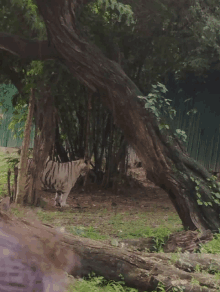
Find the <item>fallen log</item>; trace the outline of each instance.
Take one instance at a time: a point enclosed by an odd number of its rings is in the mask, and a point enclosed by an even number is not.
[[[35,282],[40,280],[44,288],[48,285],[53,285],[54,281],[63,280],[63,272],[66,271],[74,276],[85,276],[92,272],[98,275],[101,275],[110,280],[121,281],[121,274],[127,286],[136,288],[140,291],[151,291],[155,290],[160,282],[164,285],[166,291],[170,291],[174,288],[184,287],[184,291],[189,291],[194,292],[199,291],[206,292],[219,291],[220,281],[215,278],[213,271],[220,271],[220,255],[185,253],[176,254],[166,253],[146,253],[135,251],[130,251],[101,242],[64,233],[59,233],[53,226],[37,223],[35,219],[20,219],[14,218],[2,212],[0,215],[0,237],[1,261],[4,260],[4,272],[8,275],[7,278],[0,273],[0,291],[32,291],[29,287],[33,287]],[[14,263],[19,271],[15,282],[25,286],[25,288],[14,290],[12,286],[8,289],[10,280],[9,277]],[[22,276],[24,272],[32,280],[27,283],[25,281]],[[9,260],[9,254],[13,252],[13,262]],[[4,248],[9,250],[7,255],[5,255]],[[32,266],[36,271],[34,276]],[[207,271],[205,275],[203,271]]]

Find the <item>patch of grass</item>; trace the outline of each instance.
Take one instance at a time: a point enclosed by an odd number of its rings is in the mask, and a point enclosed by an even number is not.
[[[95,240],[102,240],[107,239],[107,237],[103,235],[102,235],[92,226],[88,227],[78,226],[67,226],[66,228],[68,232],[73,233],[71,234],[77,235],[88,238]]]
[[[56,222],[54,221],[58,218],[56,217],[59,217],[59,212],[46,212],[42,210],[38,210],[37,213],[37,217],[44,223],[49,223],[47,224],[54,223]]]
[[[91,277],[91,275],[86,278],[81,279],[77,280],[74,279],[74,284],[70,284],[67,291],[70,292],[89,292],[87,291],[96,292],[138,292],[138,290],[134,288],[127,287],[122,279],[122,281],[113,281],[111,280],[109,281],[105,279],[101,276],[96,276],[93,273]],[[156,290],[152,291],[153,292],[159,291],[161,292],[165,292],[167,291],[162,283],[159,283]],[[177,288],[173,288],[168,291],[173,292],[183,292],[185,288],[184,286],[180,286]],[[148,291],[143,291],[146,292]]]
[[[76,217],[79,217],[77,218],[81,220],[82,214],[77,214],[78,216],[76,216],[69,212],[46,212],[42,210],[38,210],[40,211],[37,211],[37,217],[44,223],[52,224],[55,226],[64,226],[67,231],[75,235],[78,235],[84,237],[90,238],[96,240],[101,240],[106,239],[106,236],[99,233],[94,226],[87,226],[77,225],[76,222],[77,222]]]
[[[70,212],[66,211],[62,212],[56,211],[45,211],[41,209],[37,211],[37,217],[44,223],[53,223],[53,225],[59,225],[60,223],[64,226],[65,226],[76,223],[77,220],[81,220],[82,218],[82,214],[73,214]]]
[[[116,281],[108,281],[104,279],[105,278],[101,276],[97,276],[91,275],[93,276],[89,276],[86,278],[74,281],[74,284],[69,285],[67,292],[77,292],[75,291],[83,292],[89,292],[87,291],[96,292],[135,292],[139,291],[137,289],[131,288],[124,286],[124,282],[122,281],[114,282]]]
[[[220,254],[220,234],[214,234],[213,239],[213,240],[205,244],[201,245],[199,252],[202,253],[203,253]]]
[[[7,189],[3,186],[7,183],[7,176],[8,166],[5,160],[4,161],[5,155],[6,154],[0,153],[0,196],[2,196],[6,190]]]
[[[3,153],[5,152],[0,152],[0,196],[3,196],[6,192],[7,194],[7,187],[5,187],[5,184],[7,184],[7,177],[8,169],[10,168],[12,172],[11,171],[11,176],[10,178],[11,182],[11,186],[14,180],[14,176],[13,165],[8,163],[7,161],[16,161],[18,154],[13,153],[9,154]]]
[[[216,272],[215,273],[215,280],[218,281],[220,280],[220,272],[218,271]]]
[[[153,236],[158,237],[158,236],[163,237],[169,236],[168,235],[173,232],[181,230],[184,228],[177,226],[179,227],[174,227],[172,222],[172,228],[170,227],[170,223],[162,222],[161,225],[158,219],[158,227],[156,228],[152,228],[149,223],[149,220],[150,214],[136,214],[135,219],[133,215],[133,220],[131,220],[129,215],[128,213],[128,218],[126,218],[127,216],[120,214],[116,216],[112,216],[112,218],[107,222],[110,224],[116,229],[117,229],[118,235],[119,237],[124,239],[146,237],[144,238]],[[177,218],[172,217],[174,218],[170,218],[170,221],[174,222]]]
[[[180,256],[180,252],[179,249],[176,253],[172,253],[171,256],[170,263],[173,264],[174,264],[179,260]]]
[[[154,237],[155,243],[155,251],[162,251],[162,247],[172,232],[182,230],[182,227],[169,227],[170,223],[164,222],[159,225],[159,219],[155,228],[149,224],[149,218],[150,214],[136,213],[130,220],[132,215],[121,213],[114,215],[110,212],[109,213],[100,211],[95,213],[74,213],[71,211],[66,210],[63,212],[55,212],[40,210],[37,213],[38,218],[45,223],[52,224],[55,226],[64,226],[69,233],[97,240],[101,240],[110,239],[116,236],[122,239],[128,239]],[[169,220],[174,222],[175,216]]]
[[[11,212],[16,216],[20,218],[23,218],[25,215],[25,210],[19,209],[15,207],[16,208],[11,208]]]

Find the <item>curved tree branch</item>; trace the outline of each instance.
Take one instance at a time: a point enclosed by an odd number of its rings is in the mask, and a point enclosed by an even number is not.
[[[3,32],[0,32],[0,49],[2,49],[11,53],[23,59],[28,60],[40,60],[55,59],[59,57],[58,53],[57,52],[53,46],[48,46],[48,41],[37,41],[29,40],[13,35],[8,34]]]

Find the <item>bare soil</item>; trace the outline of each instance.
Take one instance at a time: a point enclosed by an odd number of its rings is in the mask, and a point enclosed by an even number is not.
[[[89,183],[86,187],[76,186],[71,192],[67,199],[67,203],[71,209],[72,208],[89,209],[94,212],[101,209],[106,209],[110,211],[116,208],[118,212],[124,212],[132,210],[136,212],[151,212],[156,210],[159,212],[167,211],[176,213],[175,209],[172,204],[166,192],[146,179],[145,173],[143,168],[138,168],[130,170],[133,179],[129,183],[126,187],[126,182],[120,184],[116,190],[110,189],[103,189],[100,185]],[[62,209],[62,208],[53,206],[54,204],[54,193],[45,191],[43,196],[48,203],[44,210],[51,210]]]

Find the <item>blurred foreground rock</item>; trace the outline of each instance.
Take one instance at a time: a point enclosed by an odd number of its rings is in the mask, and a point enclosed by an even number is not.
[[[65,291],[68,281],[65,271],[74,274],[74,266],[80,266],[79,258],[71,251],[62,245],[60,241],[62,234],[58,232],[54,234],[48,233],[38,222],[34,222],[34,218],[30,218],[31,224],[22,224],[22,221],[10,218],[6,213],[2,212],[0,214],[0,292],[28,292],[37,291],[42,292]],[[37,228],[36,229],[30,225],[35,224]]]

